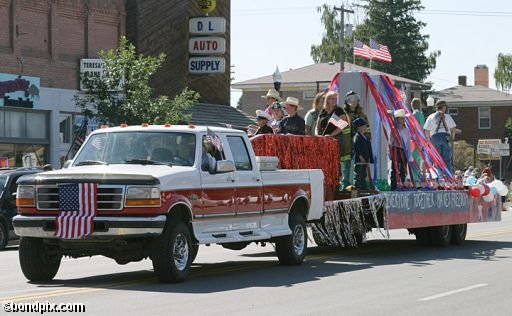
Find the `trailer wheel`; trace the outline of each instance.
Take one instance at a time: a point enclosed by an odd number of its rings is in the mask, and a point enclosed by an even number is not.
[[[175,283],[184,281],[189,274],[192,261],[192,245],[190,232],[185,224],[179,220],[172,219],[168,221],[163,234],[154,242],[151,256],[154,270],[160,282],[171,282]]]
[[[58,271],[61,261],[61,255],[51,254],[48,250],[48,246],[44,244],[44,240],[40,238],[24,237],[20,238],[19,251],[19,258],[21,269],[24,275],[29,281],[36,282],[43,282],[52,280]]]
[[[461,245],[465,240],[467,231],[467,224],[458,224],[456,225],[452,225],[451,228],[452,232],[451,239],[451,244],[457,245]]]
[[[414,231],[418,245],[423,246],[430,246],[431,244],[429,230],[429,228],[416,228]]]
[[[431,245],[433,246],[444,247],[450,244],[451,240],[452,233],[451,232],[451,226],[449,225],[444,225],[440,226],[430,227],[429,230]]]
[[[276,253],[281,264],[286,265],[301,265],[305,257],[307,246],[307,231],[305,221],[302,215],[295,213],[291,213],[289,220],[289,224],[292,234],[287,236],[279,237],[276,241]]]

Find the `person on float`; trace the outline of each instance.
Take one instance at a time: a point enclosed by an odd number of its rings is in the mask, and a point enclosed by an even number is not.
[[[353,147],[354,151],[353,155],[354,167],[354,186],[356,189],[367,190],[368,188],[368,184],[366,180],[368,178],[369,164],[374,163],[373,152],[370,139],[365,135],[368,125],[367,121],[362,118],[358,118],[353,122],[353,126],[356,131],[356,133],[353,139]]]
[[[307,112],[305,116],[306,130],[306,135],[316,135],[316,123],[319,115],[323,107],[325,95],[324,91],[319,93],[317,93],[313,101],[312,105],[312,109],[311,109]]]
[[[352,153],[353,137],[355,136],[356,130],[351,123],[355,121],[357,118],[361,118],[368,122],[368,117],[363,111],[360,101],[359,95],[355,91],[350,91],[345,94],[344,110],[347,116],[350,128],[345,130],[344,129],[341,151],[342,186],[344,189],[351,184],[353,178],[352,173],[354,168],[353,166]],[[365,136],[369,139],[371,139],[370,129],[367,127]]]
[[[268,124],[269,121],[272,120],[272,116],[266,112],[261,110],[257,110],[256,112],[257,120],[257,125],[258,127],[254,135],[267,134],[274,134],[273,130]]]
[[[261,96],[261,98],[265,100],[265,110],[268,114],[272,115],[272,105],[282,101],[282,99],[278,91],[274,89],[269,89],[266,95],[265,96]]]
[[[416,184],[421,182],[421,178],[425,179],[426,169],[425,164],[420,154],[419,150],[418,145],[414,148],[412,155],[413,158],[416,163],[415,166],[417,168],[413,168],[413,179]],[[411,102],[411,109],[413,112],[413,114],[420,127],[424,127],[425,119],[423,112],[421,110],[421,100],[418,98],[413,98]]]
[[[280,103],[277,102],[272,105],[272,114],[271,112],[272,119],[269,123],[269,126],[273,129],[274,133],[278,130],[280,122],[284,119],[285,115],[285,111],[283,107]]]
[[[389,154],[391,162],[391,190],[397,190],[398,177],[400,177],[400,183],[405,185],[408,163],[413,163],[413,157],[411,151],[411,139],[410,132],[405,123],[405,119],[407,115],[403,109],[400,109],[393,112],[397,124],[396,128],[397,128],[398,135],[394,135],[390,133],[387,135],[390,135]]]
[[[455,138],[456,124],[451,116],[447,113],[448,107],[446,102],[440,99],[436,104],[436,111],[428,116],[425,122],[424,127],[427,136],[445,163],[449,171],[452,172],[453,168],[451,161],[453,153],[451,144],[452,145]]]
[[[298,99],[293,97],[289,97],[283,103],[286,107],[288,114],[279,124],[279,128],[278,129],[277,134],[284,134],[305,135],[305,122],[303,118],[298,115],[297,111],[303,108],[299,104]]]
[[[316,126],[316,134],[329,137],[333,137],[337,139],[339,143],[340,155],[341,156],[343,146],[348,147],[351,151],[352,143],[352,139],[344,137],[344,135],[350,135],[350,127],[347,127],[350,123],[348,117],[343,109],[337,106],[337,102],[338,94],[334,91],[330,91],[325,95],[324,106],[319,115]],[[349,124],[343,130],[336,126],[336,125],[329,121],[333,115],[335,115],[342,120],[343,120]],[[342,170],[340,170],[340,190],[343,190],[345,187],[342,180],[344,175]],[[340,163],[341,165],[341,158]]]

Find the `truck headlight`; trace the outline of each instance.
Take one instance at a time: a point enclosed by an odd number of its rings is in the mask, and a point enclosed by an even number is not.
[[[125,205],[130,207],[153,206],[160,206],[160,190],[158,187],[140,186],[128,186],[126,193],[126,201]]]
[[[17,189],[16,200],[16,205],[19,207],[31,207],[35,206],[35,189],[33,185],[19,185]]]

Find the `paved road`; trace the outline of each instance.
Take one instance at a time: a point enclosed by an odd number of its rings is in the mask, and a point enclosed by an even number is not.
[[[378,233],[360,249],[330,249],[310,247],[307,260],[301,267],[286,267],[278,265],[270,244],[264,248],[252,246],[238,252],[215,247],[201,247],[189,280],[181,284],[158,284],[153,276],[151,262],[147,260],[122,266],[107,258],[64,259],[55,281],[45,284],[30,284],[24,278],[18,266],[16,245],[0,253],[0,301],[54,303],[80,302],[86,305],[86,315],[271,315],[430,315],[512,315],[512,213],[504,211],[502,223],[470,224],[468,231],[468,239],[463,246],[451,246],[444,248],[425,248],[416,246],[415,239],[404,231],[391,231],[391,240],[383,240]],[[6,314],[0,309],[0,315]]]

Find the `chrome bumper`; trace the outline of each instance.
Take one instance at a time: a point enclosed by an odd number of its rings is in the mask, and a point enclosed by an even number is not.
[[[150,217],[96,217],[94,220],[94,232],[85,239],[100,239],[114,237],[133,237],[154,236],[162,234],[167,219],[165,215]],[[21,237],[56,238],[54,235],[55,231],[55,216],[28,216],[18,215],[13,218],[13,224],[15,233]]]

